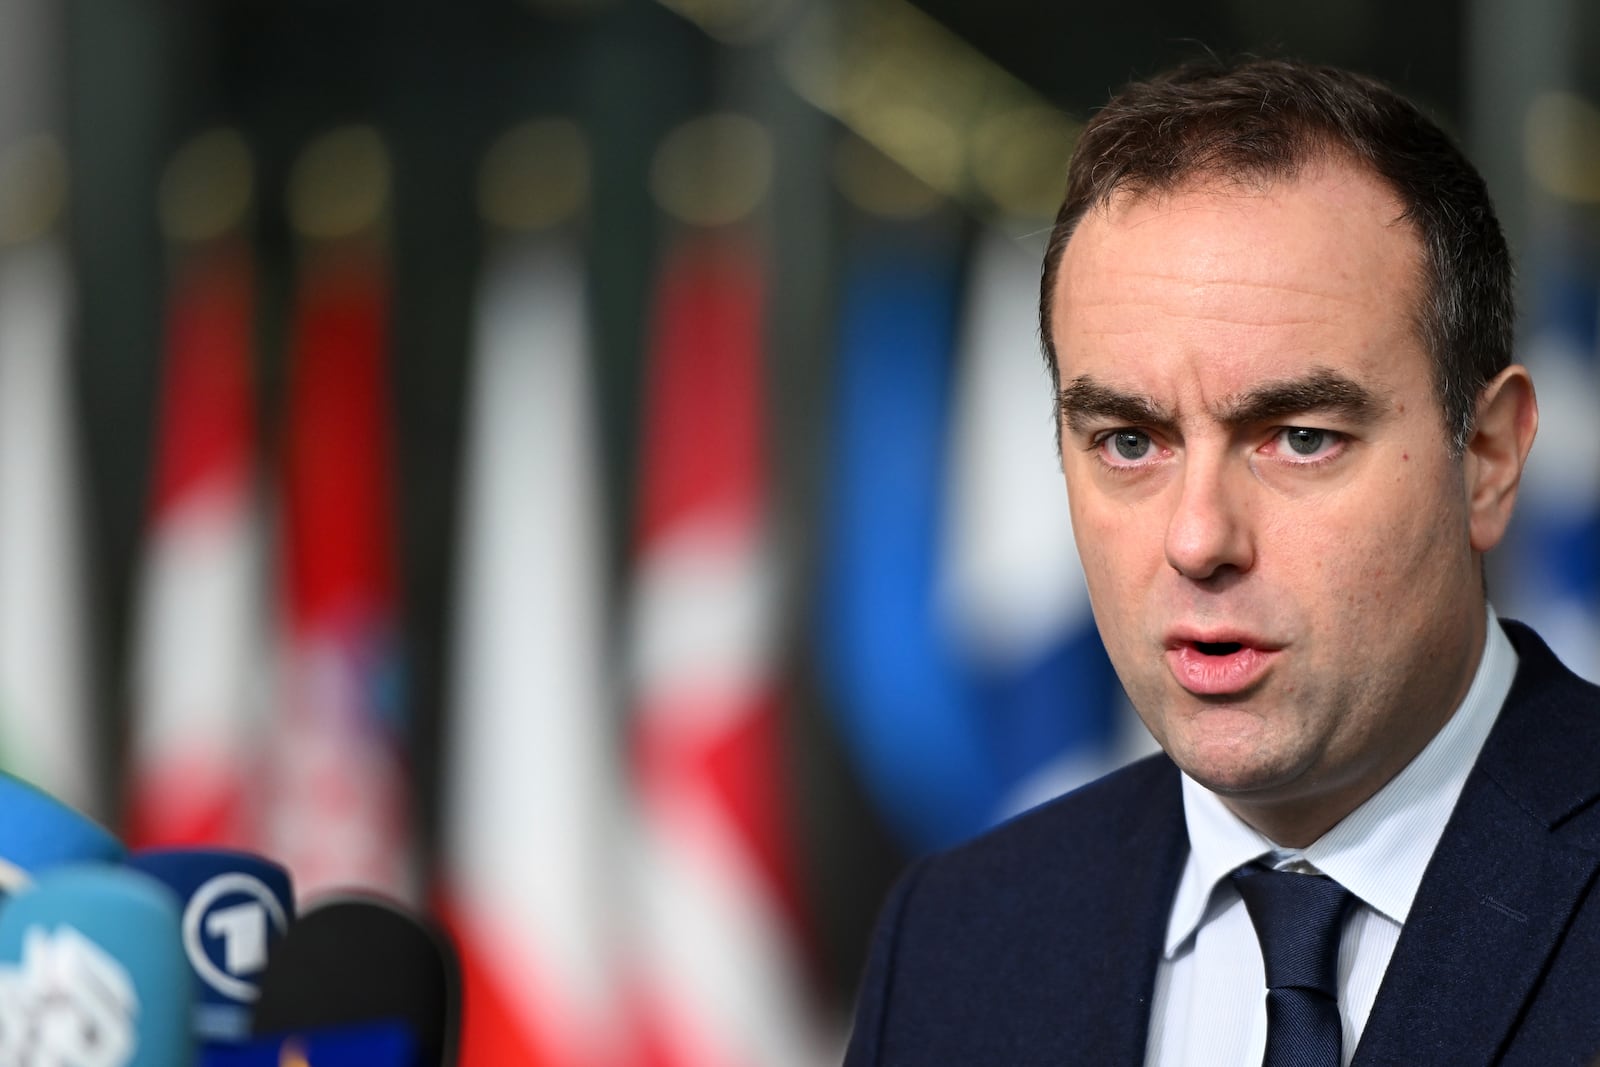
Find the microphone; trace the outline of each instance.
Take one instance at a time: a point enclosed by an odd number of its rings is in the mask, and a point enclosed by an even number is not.
[[[171,891],[140,872],[107,866],[67,866],[41,874],[33,886],[12,897],[0,911],[0,1062],[12,1067],[187,1067],[194,1051],[188,1023],[194,982],[179,942],[179,912]]]
[[[126,854],[126,848],[109,830],[42,790],[21,779],[0,772],[0,894],[10,894],[29,884],[32,877],[50,868],[70,863],[119,863]]]
[[[289,872],[281,865],[251,853],[236,850],[172,848],[135,851],[127,858],[127,866],[155,878],[175,893],[181,905],[181,944],[197,982],[191,1030],[199,1042],[237,1042],[249,1039],[251,1015],[259,992],[257,983],[276,944],[288,930],[294,916],[294,900]]]
[[[415,1037],[407,1027],[399,1023],[379,1023],[308,1031],[302,1034],[257,1039],[240,1044],[202,1047],[197,1067],[387,1067],[423,1067]]]
[[[274,950],[262,979],[251,1031],[257,1036],[300,1035],[356,1024],[403,1021],[415,1038],[421,1065],[449,1067],[456,1062],[460,1019],[461,987],[459,964],[449,940],[430,925],[382,898],[365,894],[325,899],[301,915]]]

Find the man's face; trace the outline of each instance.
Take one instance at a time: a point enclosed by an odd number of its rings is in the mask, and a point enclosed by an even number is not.
[[[1118,199],[1085,217],[1065,250],[1052,307],[1062,405],[1063,461],[1076,536],[1101,634],[1130,698],[1159,743],[1186,772],[1223,796],[1243,817],[1287,845],[1308,843],[1386,782],[1429,740],[1465,694],[1481,647],[1484,607],[1461,460],[1451,457],[1427,354],[1414,325],[1423,262],[1420,243],[1394,196],[1362,170],[1332,162],[1263,187],[1203,183],[1170,195]]]

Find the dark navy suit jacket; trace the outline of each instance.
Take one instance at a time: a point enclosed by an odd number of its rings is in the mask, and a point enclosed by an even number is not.
[[[924,1065],[1137,1067],[1143,1060],[1155,973],[1187,845],[1178,771],[1159,754],[1017,818],[965,846],[921,861],[902,878],[885,904],[867,966],[845,1067]],[[1600,690],[1569,673],[1531,630],[1505,623],[1521,660],[1512,691],[1473,769],[1421,883],[1354,1058],[1358,1065],[1592,1064],[1600,1044]]]

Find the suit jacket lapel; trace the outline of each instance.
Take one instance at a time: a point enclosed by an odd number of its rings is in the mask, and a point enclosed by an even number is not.
[[[1422,884],[1367,1023],[1355,1063],[1487,1063],[1509,1033],[1596,870],[1600,856],[1561,845],[1539,826],[1528,827],[1529,816],[1490,783],[1480,781],[1463,799]]]
[[[1592,754],[1600,748],[1600,722],[1592,712],[1593,692],[1565,670],[1532,632],[1510,623],[1505,626],[1522,657],[1517,679],[1424,876],[1357,1051],[1354,1064],[1412,1062],[1465,1064],[1489,1063],[1510,1034],[1600,864],[1595,842],[1562,832],[1570,817],[1595,801],[1600,785]]]

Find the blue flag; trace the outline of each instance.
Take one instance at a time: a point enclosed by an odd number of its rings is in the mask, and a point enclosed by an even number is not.
[[[1503,613],[1532,623],[1572,669],[1593,680],[1600,679],[1600,444],[1593,427],[1600,406],[1600,247],[1582,239],[1580,226],[1549,235],[1532,252],[1526,340],[1518,356],[1533,373],[1541,413],[1540,430],[1525,474],[1517,516],[1496,566],[1496,578],[1507,579],[1492,586],[1491,595]]]
[[[818,646],[828,696],[870,795],[893,831],[912,851],[940,847],[979,832],[1014,811],[1105,770],[1119,715],[1118,691],[1088,611],[1052,445],[1049,384],[1038,356],[1030,308],[1037,285],[1037,260],[1018,275],[1027,255],[1005,241],[985,248],[975,267],[970,299],[962,300],[963,267],[953,242],[907,227],[885,228],[860,241],[849,266],[842,304]]]

